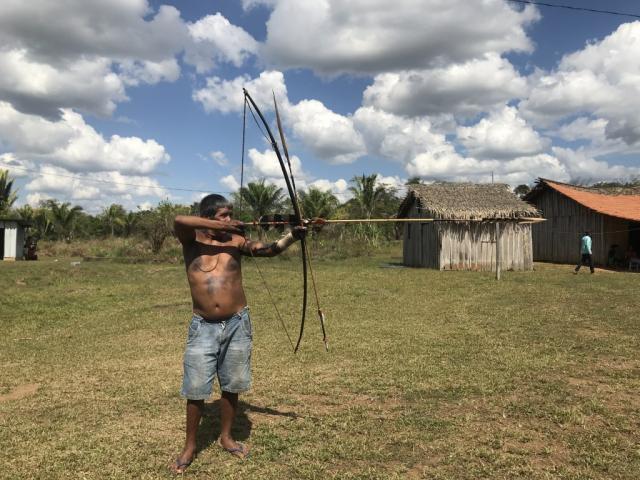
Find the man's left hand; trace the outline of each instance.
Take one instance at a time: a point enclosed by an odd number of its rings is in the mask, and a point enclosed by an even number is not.
[[[304,239],[306,237],[307,231],[307,227],[305,226],[295,226],[291,231],[295,239],[300,240]]]

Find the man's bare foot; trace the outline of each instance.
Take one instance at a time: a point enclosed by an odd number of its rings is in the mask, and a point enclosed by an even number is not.
[[[180,475],[184,473],[186,469],[190,466],[192,462],[195,457],[195,452],[188,450],[183,450],[183,452],[177,457],[173,463],[169,465],[169,470],[176,475]]]
[[[234,441],[231,437],[220,437],[219,443],[223,449],[224,449],[229,453],[241,459],[246,459],[249,455],[249,448],[242,443]]]

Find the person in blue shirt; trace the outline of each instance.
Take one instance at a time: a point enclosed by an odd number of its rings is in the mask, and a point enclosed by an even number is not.
[[[588,231],[586,231],[581,239],[580,243],[580,247],[581,259],[574,270],[574,274],[578,273],[582,265],[589,265],[590,271],[592,275],[594,273],[594,269],[592,255],[592,240]]]

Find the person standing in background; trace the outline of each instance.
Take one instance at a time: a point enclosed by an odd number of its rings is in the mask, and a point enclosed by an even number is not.
[[[589,265],[590,271],[592,275],[594,273],[594,269],[592,255],[592,240],[588,231],[585,231],[583,237],[581,238],[580,245],[581,260],[577,265],[573,273],[577,275],[582,265]]]

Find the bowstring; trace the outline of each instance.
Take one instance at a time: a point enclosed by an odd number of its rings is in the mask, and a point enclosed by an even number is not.
[[[250,255],[262,281],[267,291],[269,299],[272,304],[277,317],[284,330],[293,351],[295,348],[293,342],[278,308],[270,288],[259,266],[258,262],[253,253],[253,249],[249,248]],[[244,175],[245,141],[246,137],[246,108],[248,107],[259,129],[265,138],[268,138],[258,123],[254,113],[245,96],[244,100],[243,117],[242,148],[241,163],[240,203],[242,204],[244,199],[242,194]],[[247,240],[245,236],[245,247]]]
[[[328,352],[328,343],[326,338],[325,323],[325,316],[321,307],[319,297],[315,276],[312,265],[309,245],[308,241],[305,245],[306,256],[311,278],[312,287],[316,304],[317,313],[320,321],[322,334],[323,334],[323,341],[325,345],[325,348]],[[300,198],[296,189],[290,161],[287,154],[287,160],[295,196],[298,203],[298,207],[303,217],[304,215],[303,207],[300,202]]]
[[[321,308],[317,286],[315,276],[312,265],[309,244],[305,241],[304,247],[313,290],[315,299],[317,312],[320,322],[321,329],[323,336],[323,342],[327,351],[328,351],[328,344],[325,327],[325,316]],[[274,105],[278,119],[278,128],[281,138],[281,140],[286,159],[294,195],[298,204],[298,208],[302,217],[300,220],[304,222],[304,212],[300,201],[300,197],[296,188],[294,176],[292,171],[292,167],[281,124],[276,100],[274,95]]]

